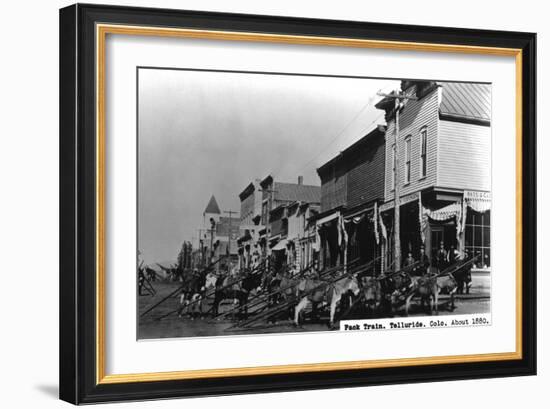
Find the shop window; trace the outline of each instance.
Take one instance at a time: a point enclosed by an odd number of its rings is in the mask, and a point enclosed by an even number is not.
[[[469,208],[468,208],[467,213],[465,231],[465,248],[470,257],[479,256],[479,258],[474,265],[478,268],[487,268],[491,266],[490,249],[490,210],[483,213],[476,212]]]

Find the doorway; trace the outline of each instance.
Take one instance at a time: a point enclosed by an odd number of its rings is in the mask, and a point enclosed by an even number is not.
[[[441,242],[443,242],[445,250],[449,251],[451,247],[457,248],[456,228],[455,223],[449,222],[444,224],[431,224],[431,251],[430,255],[432,260],[436,259],[435,258]]]

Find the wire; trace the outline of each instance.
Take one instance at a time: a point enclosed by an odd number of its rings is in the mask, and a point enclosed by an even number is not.
[[[345,126],[341,130],[335,137],[330,140],[328,144],[327,144],[312,158],[307,162],[300,168],[297,170],[302,170],[310,164],[322,154],[329,147],[340,138],[343,134],[349,127],[353,123],[354,123],[359,116],[369,107],[374,99],[372,96],[367,102]]]
[[[336,136],[329,141],[317,154],[300,167],[296,169],[294,173],[299,173],[308,166],[320,156],[335,142],[341,137],[344,133],[374,101],[378,95],[378,93],[386,91],[389,88],[393,89],[395,85],[389,85],[381,89],[371,97],[368,100],[354,116],[346,124],[336,135]],[[373,124],[381,119],[385,115],[382,113],[367,125],[361,133],[364,133]],[[283,165],[282,165],[275,171],[273,171],[269,174],[275,175],[281,169]]]
[[[296,173],[298,173],[307,167],[329,148],[330,146],[340,138],[353,122],[355,122],[364,111],[371,105],[378,95],[374,94],[353,117],[350,121],[348,121],[338,134],[333,138],[313,157],[309,160],[302,166],[296,169]],[[381,119],[385,114],[383,113],[368,124],[365,129],[362,133],[363,133],[373,124]],[[378,91],[379,92],[383,92],[394,85],[388,85],[388,86]],[[274,172],[271,174],[275,174]]]

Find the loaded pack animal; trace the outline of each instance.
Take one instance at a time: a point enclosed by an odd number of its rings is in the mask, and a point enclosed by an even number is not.
[[[406,302],[406,299],[413,287],[413,281],[411,275],[406,271],[401,270],[396,272],[383,275],[379,278],[382,294],[381,309],[386,315],[391,316],[394,314],[398,306]]]
[[[430,313],[437,312],[438,310],[438,298],[439,292],[438,279],[437,275],[427,274],[419,277],[413,277],[412,288],[405,301],[405,313],[408,317],[412,299],[418,296],[420,299],[421,308],[429,304]]]
[[[330,316],[328,324],[329,328],[335,328],[335,320],[336,310],[338,306],[343,310],[353,302],[353,298],[359,295],[360,289],[357,278],[349,276],[334,282],[328,282],[313,278],[307,278],[302,280],[297,287],[301,295],[301,299],[295,307],[294,322],[296,326],[300,326],[301,316],[304,310],[308,305],[312,305],[312,316],[316,317],[319,304],[325,301],[330,307]]]
[[[468,294],[471,281],[471,269],[475,259],[468,260],[463,258],[462,260],[455,260],[455,264],[447,268],[438,274],[426,274],[415,279],[414,288],[407,298],[406,311],[407,316],[411,300],[416,296],[420,296],[421,306],[428,300],[430,304],[430,313],[438,312],[438,304],[439,294],[444,294],[449,295],[449,307],[451,311],[455,309],[455,294],[464,294],[464,287]]]
[[[243,270],[240,276],[227,275],[223,280],[217,280],[220,284],[216,286],[212,308],[213,317],[219,314],[219,307],[223,300],[230,299],[239,306],[237,313],[237,318],[246,318],[248,315],[248,300],[250,293],[256,290],[261,286],[262,280],[262,275],[257,271]]]
[[[458,290],[458,282],[456,278],[455,273],[446,273],[448,274],[438,275],[437,278],[437,283],[440,294],[444,294],[449,295],[450,299],[449,300],[449,307],[451,311],[455,309],[455,295]]]
[[[300,274],[293,275],[291,270],[286,270],[282,275],[278,275],[272,280],[270,282],[266,290],[268,294],[267,301],[267,307],[272,308],[281,303],[284,303],[296,298],[298,294],[298,287],[301,281]],[[278,314],[271,315],[268,320],[274,323],[279,319],[287,320],[286,319],[294,320],[295,306],[291,303],[289,303],[289,308],[282,311]]]
[[[147,275],[147,279],[151,282],[157,281],[156,280],[156,278],[157,274],[155,270],[147,266],[145,269]]]
[[[382,308],[383,295],[381,281],[377,278],[373,276],[363,276],[362,280],[361,295],[366,314],[373,316]]]
[[[206,272],[199,273],[196,270],[187,281],[186,285],[182,286],[180,294],[180,305],[177,316],[182,317],[185,312],[194,318],[202,315],[202,304],[204,292],[204,287],[206,279]]]
[[[471,271],[474,263],[477,258],[470,260],[463,260],[466,261],[471,261],[471,262],[457,269],[453,274],[454,277],[457,282],[457,294],[469,294],[470,289],[472,280]]]
[[[261,286],[265,291],[268,294],[267,299],[267,303],[270,307],[275,305],[281,301],[281,294],[276,291],[280,288],[283,275],[282,272],[273,273],[269,272],[263,277],[262,281]]]

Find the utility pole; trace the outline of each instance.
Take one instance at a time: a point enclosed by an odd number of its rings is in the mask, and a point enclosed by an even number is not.
[[[272,189],[261,189],[262,192],[264,192],[268,193],[268,197],[265,199],[267,202],[267,213],[265,222],[267,227],[269,217],[269,213],[271,209],[273,201],[274,201],[274,193],[278,192],[277,191]]]
[[[209,263],[212,263],[214,258],[214,251],[213,240],[216,223],[214,219],[212,218],[210,218],[210,220],[211,228],[209,229],[210,233],[210,259]]]
[[[200,252],[201,268],[204,267],[205,263],[205,259],[204,242],[202,236],[202,232],[206,230],[202,229],[198,228],[200,229],[197,229],[199,233],[198,237],[199,243]]]
[[[394,93],[388,94],[378,93],[377,95],[387,98],[394,99],[395,103],[394,109],[395,113],[393,159],[394,171],[392,176],[394,181],[394,271],[397,271],[401,269],[401,252],[400,229],[400,187],[401,187],[399,175],[400,164],[399,157],[399,116],[400,110],[403,106],[402,100],[417,100],[418,98],[401,94],[398,89]]]
[[[273,189],[266,188],[262,188],[261,191],[265,192],[269,195],[266,199],[266,215],[265,220],[261,221],[263,222],[265,221],[266,237],[265,253],[261,255],[265,257],[266,267],[271,254],[268,252],[269,247],[268,245],[271,233],[268,228],[269,220],[269,214],[271,210],[273,203],[274,199],[274,195],[277,191]],[[262,216],[263,214],[263,206],[264,200],[262,200]]]
[[[195,251],[197,250],[194,250],[195,236],[193,236],[191,237],[190,256],[190,268],[193,269],[195,268]],[[200,241],[197,246],[198,248],[200,245]]]

